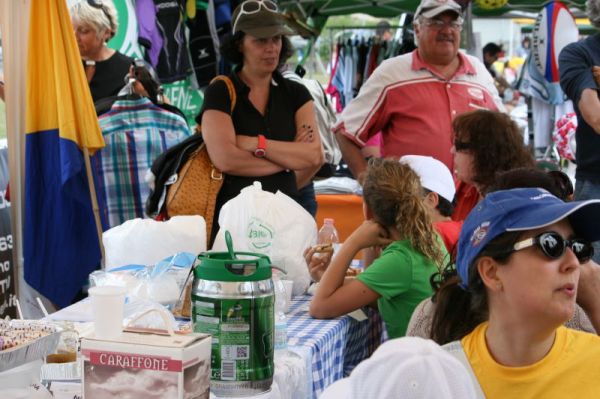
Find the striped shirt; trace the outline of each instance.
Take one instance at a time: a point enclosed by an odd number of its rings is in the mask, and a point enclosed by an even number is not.
[[[452,144],[452,131],[451,124],[454,117],[465,112],[478,109],[504,110],[491,76],[480,61],[474,57],[459,53],[460,67],[450,79],[444,78],[432,67],[424,62],[416,49],[411,53],[402,55],[385,61],[377,68],[361,89],[358,96],[345,108],[333,130],[339,129],[359,146],[363,147],[369,138],[381,131],[383,135],[382,155],[387,156],[420,155],[431,156],[441,161],[453,171],[453,158],[450,152]]]
[[[94,155],[93,162],[98,186],[97,193],[101,206],[104,228],[113,227],[131,219],[144,217],[144,205],[149,193],[149,188],[145,180],[145,176],[153,161],[165,150],[189,136],[190,131],[184,119],[153,104],[146,97],[135,100],[119,100],[115,102],[110,111],[100,116],[99,123],[107,146]]]

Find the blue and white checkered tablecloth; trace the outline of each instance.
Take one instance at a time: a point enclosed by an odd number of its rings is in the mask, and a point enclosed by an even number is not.
[[[288,320],[288,346],[293,350],[310,354],[311,358],[312,386],[312,398],[316,399],[326,387],[337,380],[347,376],[358,363],[371,355],[385,337],[382,320],[378,312],[371,309],[363,309],[367,314],[368,318],[360,322],[349,316],[344,316],[333,319],[314,319],[308,313],[308,307],[312,296],[308,294],[294,298],[287,314]]]

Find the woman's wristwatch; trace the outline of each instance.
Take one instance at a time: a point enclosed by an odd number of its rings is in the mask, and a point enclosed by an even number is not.
[[[259,134],[257,137],[258,137],[258,141],[256,149],[254,151],[254,156],[258,157],[259,158],[264,158],[266,155],[266,139],[264,135]]]

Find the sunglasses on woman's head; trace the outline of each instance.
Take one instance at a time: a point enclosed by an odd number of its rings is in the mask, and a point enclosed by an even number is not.
[[[110,27],[111,31],[113,26],[113,21],[111,17],[106,8],[101,0],[87,0],[88,5],[89,5],[94,8],[102,10],[109,22]]]
[[[513,251],[517,251],[534,246],[538,247],[547,257],[553,260],[559,259],[565,252],[567,247],[570,248],[581,264],[588,262],[594,256],[594,249],[590,242],[586,240],[577,238],[569,240],[564,238],[557,232],[550,231],[542,233],[534,237],[515,243],[513,247]]]
[[[236,27],[238,22],[240,18],[243,14],[249,15],[254,14],[260,11],[260,9],[264,7],[265,10],[276,13],[278,12],[278,8],[277,4],[270,0],[247,0],[241,4],[241,8],[239,14],[234,22],[232,31],[236,34]]]

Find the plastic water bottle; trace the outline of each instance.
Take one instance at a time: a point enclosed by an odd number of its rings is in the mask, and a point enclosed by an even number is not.
[[[319,247],[318,251],[324,255],[329,252],[332,252],[338,249],[339,245],[339,236],[334,224],[334,218],[325,218],[323,226],[319,230],[317,239],[317,243]]]
[[[285,286],[280,277],[278,270],[272,270],[272,276],[275,296],[274,317],[274,327],[275,331],[274,338],[274,344],[275,356],[287,350],[287,318],[285,313],[287,300]]]

